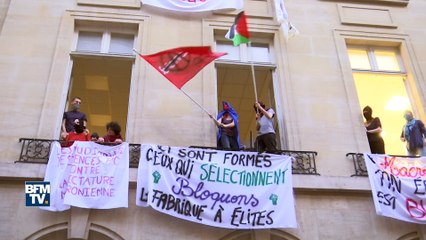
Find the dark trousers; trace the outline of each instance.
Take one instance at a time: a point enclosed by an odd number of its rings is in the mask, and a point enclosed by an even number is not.
[[[277,151],[278,150],[277,147],[276,137],[275,133],[269,133],[258,136],[256,139],[256,143],[255,145],[258,152],[268,152],[273,153]]]
[[[236,137],[229,136],[225,134],[224,135],[223,131],[220,139],[220,143],[221,147],[225,150],[239,150],[238,142],[237,141]]]
[[[385,154],[385,150],[384,141],[382,138],[377,138],[379,139],[371,140],[369,141],[370,149],[371,153],[376,154]]]

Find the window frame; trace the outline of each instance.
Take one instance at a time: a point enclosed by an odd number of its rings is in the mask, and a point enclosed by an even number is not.
[[[364,50],[367,52],[367,56],[370,64],[370,69],[363,69],[351,68],[353,72],[369,72],[373,73],[394,74],[398,74],[406,76],[407,74],[406,69],[404,66],[401,54],[398,48],[394,47],[373,46],[369,45],[354,45],[348,44],[347,47],[348,50],[353,49],[360,50]],[[375,53],[376,50],[391,52],[395,53],[396,59],[398,63],[398,65],[400,69],[399,71],[381,70],[379,69]],[[348,57],[349,59],[349,55],[348,53]]]
[[[369,46],[390,47],[399,50],[400,56],[404,63],[404,67],[407,72],[405,80],[407,85],[407,89],[413,109],[414,114],[421,119],[426,118],[426,115],[423,107],[426,100],[425,96],[421,94],[426,87],[425,81],[418,66],[416,57],[409,38],[407,34],[394,34],[384,31],[380,31],[373,33],[369,33],[344,29],[334,29],[333,33],[336,46],[338,59],[340,63],[340,70],[342,75],[342,79],[345,89],[352,128],[352,137],[356,143],[351,151],[361,152],[368,151],[369,147],[365,133],[364,120],[360,111],[361,107],[359,103],[353,76],[354,71],[351,66],[348,55],[348,46]],[[397,75],[402,73],[393,73]]]
[[[273,53],[272,40],[265,38],[252,38],[249,44],[241,44],[238,46],[233,46],[232,41],[223,37],[226,35],[220,36],[219,34],[215,34],[214,43],[214,48],[217,49],[218,47],[218,42],[230,42],[230,45],[234,47],[239,48],[239,60],[221,59],[216,60],[216,62],[221,63],[230,63],[246,65],[249,64],[254,64],[257,66],[265,66],[270,67],[275,69],[276,67],[275,59]],[[251,46],[251,44],[259,44],[268,46],[268,52],[269,62],[250,61],[249,54],[249,49]]]
[[[96,56],[115,57],[135,59],[135,54],[134,52],[126,54],[127,53],[110,53],[109,49],[111,45],[111,38],[112,34],[124,34],[133,35],[133,45],[135,48],[137,38],[138,38],[137,34],[138,32],[136,26],[123,27],[119,27],[116,23],[108,22],[96,22],[98,23],[90,22],[77,22],[74,32],[74,39],[72,48],[71,55],[92,56]],[[99,52],[79,51],[77,49],[80,32],[87,32],[100,33],[102,34],[100,50]]]
[[[238,65],[243,66],[253,66],[254,68],[269,69],[272,75],[271,78],[272,89],[274,97],[274,102],[273,106],[275,111],[275,116],[286,116],[279,119],[275,117],[274,124],[277,135],[277,146],[281,149],[289,149],[290,146],[288,134],[288,128],[286,118],[287,114],[283,114],[282,101],[283,96],[277,67],[278,63],[274,54],[274,45],[275,39],[270,37],[267,33],[262,37],[252,37],[250,40],[250,44],[242,44],[234,47],[239,47],[240,51],[240,60],[219,59],[215,60],[215,67]],[[269,62],[265,62],[249,61],[249,54],[248,49],[252,44],[263,44],[268,46]],[[217,42],[230,42],[230,45],[233,46],[232,41],[223,37],[226,35],[219,29],[215,29],[214,32],[212,45],[217,49]],[[217,102],[217,76],[215,76],[215,102]],[[217,104],[215,108],[218,108]]]
[[[65,90],[67,96],[72,86],[72,81],[71,76],[75,58],[92,58],[96,59],[105,58],[117,58],[132,62],[132,68],[130,76],[130,84],[127,114],[126,119],[126,123],[122,123],[125,127],[126,131],[125,134],[127,143],[129,141],[131,136],[129,134],[133,130],[128,128],[133,125],[134,120],[130,118],[134,114],[132,110],[134,107],[132,104],[135,92],[134,91],[136,69],[136,54],[133,52],[128,54],[122,53],[109,53],[109,51],[111,40],[111,35],[115,33],[133,35],[133,49],[137,47],[137,39],[139,38],[140,30],[139,24],[131,22],[130,23],[114,22],[77,20],[75,24],[71,50],[69,53],[70,57],[69,70],[69,77],[67,78],[69,82],[68,88]],[[102,33],[100,52],[78,51],[77,48],[80,32],[89,32]],[[67,99],[64,107],[68,107],[70,99]]]

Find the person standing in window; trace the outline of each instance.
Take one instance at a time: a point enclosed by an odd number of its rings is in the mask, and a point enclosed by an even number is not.
[[[363,115],[366,121],[364,122],[364,126],[365,126],[369,144],[371,153],[376,154],[385,154],[385,148],[384,141],[380,134],[382,131],[382,127],[380,119],[377,117],[372,117],[372,109],[370,106],[366,106],[363,110]]]
[[[71,110],[67,112],[64,112],[63,116],[62,125],[62,131],[61,136],[64,140],[68,135],[69,133],[74,131],[74,127],[76,123],[79,119],[83,121],[83,127],[85,128],[87,123],[87,119],[85,114],[79,111],[82,100],[78,97],[74,97],[72,101],[71,102]]]
[[[100,137],[98,140],[98,142],[112,143],[122,143],[123,141],[123,139],[120,133],[121,132],[121,128],[119,124],[116,122],[109,122],[106,126],[107,133],[104,137]]]
[[[273,109],[271,108],[266,109],[265,104],[259,101],[254,104],[254,108],[256,112],[257,129],[258,133],[255,144],[258,152],[265,152],[273,153],[277,151],[276,134],[273,125],[273,120],[275,113]]]
[[[208,115],[212,118],[219,129],[217,137],[218,147],[227,150],[233,150],[235,151],[240,149],[239,127],[238,122],[238,115],[236,111],[232,108],[231,103],[222,101],[223,109],[218,115],[216,119],[211,115]]]
[[[420,120],[415,119],[412,112],[407,110],[404,114],[404,118],[405,118],[407,122],[404,126],[401,135],[401,141],[406,142],[407,154],[410,156],[426,156],[426,150],[424,146],[424,137],[426,137],[426,131],[424,123]]]

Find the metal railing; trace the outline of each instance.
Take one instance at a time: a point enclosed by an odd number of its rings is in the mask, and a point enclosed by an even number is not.
[[[354,166],[355,172],[356,173],[350,176],[360,176],[367,177],[368,175],[367,168],[364,159],[364,155],[361,153],[347,153],[346,156],[348,159],[349,157],[352,159]]]
[[[294,160],[292,164],[292,173],[295,174],[318,175],[320,175],[317,171],[316,166],[316,162],[315,157],[316,157],[318,153],[314,151],[298,151],[282,150],[277,152],[277,154],[286,155],[290,156],[294,158]]]
[[[15,162],[26,163],[40,163],[47,164],[49,157],[51,146],[53,142],[59,142],[63,143],[63,141],[48,139],[20,138],[18,142],[22,143],[21,151],[19,160]],[[276,154],[291,156],[295,159],[292,164],[293,175],[294,174],[319,175],[316,168],[315,156],[317,156],[317,152],[311,151],[297,151],[281,150],[276,152]],[[137,168],[139,163],[141,146],[140,144],[133,144],[129,143],[129,166],[132,168]],[[218,149],[216,148],[208,147],[204,147],[190,146],[193,147],[208,149]]]
[[[20,156],[17,162],[26,163],[40,163],[47,164],[49,157],[51,146],[53,142],[67,143],[63,141],[48,139],[23,138],[18,139],[22,144]],[[140,155],[140,144],[129,144],[129,166],[133,168],[137,168],[138,166]],[[109,143],[101,143],[106,145]],[[108,144],[110,145],[114,145],[116,144]]]
[[[360,176],[367,177],[368,175],[368,173],[367,168],[365,163],[364,154],[362,153],[347,153],[346,156],[348,159],[349,157],[352,159],[354,166],[355,172],[356,173],[350,176]],[[391,155],[387,154],[387,156],[395,157],[408,158],[418,158],[422,156],[417,156],[397,155]]]

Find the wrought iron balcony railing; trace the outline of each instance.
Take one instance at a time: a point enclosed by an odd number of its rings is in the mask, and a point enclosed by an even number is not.
[[[22,144],[20,156],[17,162],[26,163],[40,163],[47,164],[52,143],[59,140],[24,138],[20,138],[19,140]],[[317,154],[317,152],[311,151],[295,151],[281,150],[275,154],[279,154],[291,156],[295,159],[292,166],[293,174],[320,175],[317,173],[316,166],[315,157]],[[132,168],[137,168],[139,163],[140,155],[140,144],[129,144],[129,166]],[[204,148],[215,149],[217,148],[201,147],[197,148]]]
[[[19,140],[22,144],[20,156],[17,162],[26,163],[42,163],[47,164],[49,157],[51,146],[53,142],[59,142],[57,141],[59,140],[44,139],[20,138]],[[140,144],[129,144],[129,166],[133,168],[137,168],[138,166],[140,155]],[[65,141],[59,141],[60,143]]]
[[[367,168],[365,163],[364,154],[362,153],[347,153],[346,156],[347,157],[352,159],[354,166],[355,172],[356,173],[350,176],[360,176],[367,177],[368,175],[368,173]],[[386,155],[389,156],[395,157],[412,158],[418,158],[421,156],[417,156],[397,155]]]
[[[368,174],[364,159],[364,155],[361,153],[347,153],[346,156],[347,157],[352,159],[354,166],[355,172],[356,173],[350,176],[361,176],[365,177],[369,175]]]
[[[316,175],[320,175],[317,171],[316,167],[316,163],[315,156],[317,156],[317,152],[313,151],[295,151],[285,150],[281,150],[276,153],[278,154],[290,156],[294,158],[294,160],[292,164],[292,170],[293,174],[297,174]]]

